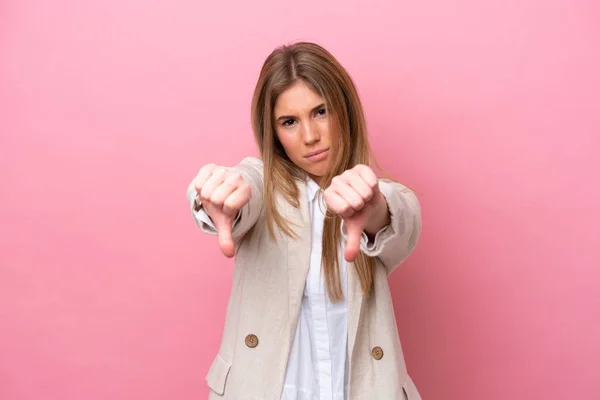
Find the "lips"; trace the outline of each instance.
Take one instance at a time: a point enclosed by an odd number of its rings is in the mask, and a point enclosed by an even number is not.
[[[305,158],[309,158],[322,153],[327,151],[330,149],[322,149],[310,153],[305,156]]]

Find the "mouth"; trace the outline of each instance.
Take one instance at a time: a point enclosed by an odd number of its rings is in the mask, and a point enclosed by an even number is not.
[[[325,155],[325,153],[329,151],[328,147],[327,149],[323,149],[312,152],[304,156],[308,159],[316,158],[317,156],[321,156]]]

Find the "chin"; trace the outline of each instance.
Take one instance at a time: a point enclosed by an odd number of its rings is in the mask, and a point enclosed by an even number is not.
[[[294,163],[304,171],[314,178],[320,178],[326,175],[328,171],[329,163],[312,164],[312,163],[308,164],[302,163]]]
[[[326,169],[324,168],[313,168],[311,169],[306,169],[305,171],[314,178],[316,178],[318,179],[326,175]]]

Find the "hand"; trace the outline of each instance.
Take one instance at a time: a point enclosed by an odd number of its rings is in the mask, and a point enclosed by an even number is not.
[[[232,237],[232,228],[233,222],[240,209],[249,202],[251,194],[250,186],[245,182],[239,173],[231,171],[223,167],[214,164],[210,164],[201,168],[193,183],[201,201],[203,207],[213,222],[218,232],[219,245],[222,252],[226,257],[233,257],[235,253],[234,243]]]
[[[332,179],[331,185],[324,192],[324,199],[329,210],[338,215],[344,220],[348,236],[344,255],[346,260],[350,262],[355,260],[360,250],[360,242],[362,233],[366,228],[379,225],[384,226],[381,222],[390,219],[386,201],[379,189],[377,177],[370,167],[363,165],[357,165]]]

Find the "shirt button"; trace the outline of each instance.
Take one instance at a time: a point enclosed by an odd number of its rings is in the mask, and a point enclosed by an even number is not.
[[[245,340],[245,344],[250,348],[255,348],[258,344],[258,340],[257,336],[253,334],[250,334],[246,336]]]
[[[379,348],[378,346],[372,349],[372,355],[375,360],[380,360],[383,356],[383,351],[380,346]]]

